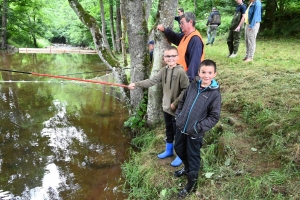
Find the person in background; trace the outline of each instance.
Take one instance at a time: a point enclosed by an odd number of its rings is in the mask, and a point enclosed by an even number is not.
[[[218,27],[221,23],[221,16],[218,10],[214,7],[213,6],[212,11],[209,16],[206,25],[208,28],[207,32],[208,42],[205,44],[208,45],[210,44],[213,45],[217,32]]]
[[[180,22],[180,26],[182,30],[182,33],[176,33],[170,29],[165,27],[161,24],[157,26],[157,30],[163,32],[166,37],[168,41],[178,46],[179,56],[178,64],[183,66],[189,78],[190,82],[198,75],[198,67],[200,63],[204,58],[204,43],[201,35],[198,30],[195,29],[196,18],[194,14],[190,12],[185,12],[181,17]]]
[[[154,41],[152,40],[148,42],[148,46],[150,58],[150,62],[152,63],[153,59],[154,43]]]
[[[181,34],[182,32],[182,30],[180,26],[180,18],[184,13],[184,9],[182,8],[180,8],[177,10],[178,16],[175,16],[174,20],[178,22],[180,30]]]
[[[163,100],[162,104],[165,123],[166,129],[166,147],[164,152],[158,155],[158,158],[163,159],[168,157],[173,156],[173,143],[175,136],[175,129],[176,123],[174,117],[178,102],[182,97],[185,90],[189,84],[189,80],[182,66],[177,64],[179,57],[177,48],[173,46],[169,46],[164,52],[164,60],[167,65],[160,70],[156,75],[149,79],[129,84],[128,89],[132,90],[136,87],[140,87],[147,88],[152,86],[156,84],[162,84],[163,92]],[[174,161],[170,162],[172,166],[176,167],[182,164],[182,161],[176,157]]]
[[[260,1],[261,0],[250,0],[250,3],[246,11],[245,18],[246,27],[245,28],[245,34],[246,50],[246,54],[244,58],[243,57],[244,62],[250,62],[253,60],[256,47],[256,40],[257,34],[259,30],[260,24],[262,17],[261,10],[262,12],[262,5]]]
[[[217,74],[216,63],[211,60],[205,60],[200,63],[198,71],[200,79],[192,82],[185,91],[183,96],[179,103],[175,114],[176,124],[175,151],[182,161],[184,165],[182,169],[174,172],[174,176],[177,177],[186,176],[188,181],[183,190],[178,193],[178,197],[185,197],[192,191],[196,191],[198,175],[200,168],[200,163],[201,159],[200,155],[200,151],[205,133],[213,127],[219,121],[221,109],[221,95],[218,83],[214,79]]]
[[[241,31],[243,27],[245,16],[246,6],[244,5],[242,0],[235,0],[237,4],[233,19],[232,19],[227,39],[227,43],[229,51],[229,55],[228,56],[229,58],[233,58],[237,56],[241,35]]]

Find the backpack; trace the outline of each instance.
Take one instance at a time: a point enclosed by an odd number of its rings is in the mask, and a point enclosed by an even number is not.
[[[214,13],[210,22],[210,24],[217,24],[219,26],[221,23],[221,17],[219,13],[220,12],[215,12],[217,13]]]

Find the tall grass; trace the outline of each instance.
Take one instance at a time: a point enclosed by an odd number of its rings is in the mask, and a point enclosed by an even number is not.
[[[216,78],[220,85],[222,96],[222,110],[220,122],[210,131],[206,134],[201,154],[202,159],[198,182],[199,186],[197,192],[190,195],[185,199],[274,199],[278,200],[285,199],[300,199],[300,145],[300,67],[299,63],[300,55],[297,51],[298,47],[298,40],[289,38],[279,39],[274,39],[258,37],[254,61],[249,63],[242,62],[245,50],[245,43],[241,40],[240,49],[236,58],[231,59],[226,57],[228,55],[226,41],[226,35],[220,35],[213,46],[206,46],[206,58],[216,61],[218,69],[218,74]],[[176,197],[176,192],[186,184],[186,177],[175,179],[172,171],[179,169],[171,167],[167,161],[160,161],[156,156],[164,147],[164,124],[162,124],[150,132],[145,132],[133,140],[140,146],[140,151],[132,153],[131,159],[123,164],[123,172],[130,186],[129,199],[172,199]]]

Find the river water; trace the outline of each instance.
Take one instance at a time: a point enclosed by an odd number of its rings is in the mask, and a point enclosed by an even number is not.
[[[123,130],[123,125],[128,113],[123,103],[115,97],[115,88],[102,85],[35,76],[28,74],[4,71],[0,71],[0,190],[9,191],[10,199],[39,200],[70,200],[89,199],[93,200],[104,199],[125,199],[126,195],[122,193],[122,185],[124,181],[121,175],[120,165],[128,156],[127,150],[130,146],[130,135]],[[98,55],[66,54],[18,54],[10,55],[0,54],[1,69],[57,75],[86,79],[102,76],[106,74],[106,66],[101,63]]]

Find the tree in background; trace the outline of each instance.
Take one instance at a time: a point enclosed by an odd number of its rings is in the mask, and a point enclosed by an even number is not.
[[[145,10],[146,4],[145,6],[145,1],[137,0],[121,0],[123,8],[123,14],[126,20],[126,25],[128,37],[128,42],[130,58],[130,82],[137,82],[148,78],[150,62],[148,55],[147,44],[148,36],[148,32],[146,16]],[[131,105],[134,107],[140,105],[144,95],[144,91],[142,88],[138,88],[130,91],[131,101]]]
[[[78,1],[79,0],[68,0],[69,4],[83,24],[88,27],[93,38],[94,44],[100,58],[113,72],[118,83],[128,84],[127,79],[122,67],[118,61],[114,58],[107,48],[103,45],[102,41],[103,37],[101,33],[100,29],[94,17],[84,10],[82,6]],[[128,99],[128,91],[127,93],[121,88],[124,99]]]
[[[3,0],[2,5],[2,18],[1,35],[1,49],[6,49],[6,45],[7,29],[7,14],[8,4],[7,0]]]
[[[162,89],[160,85],[156,85],[148,88],[148,95],[147,118],[147,123],[151,125],[155,123],[155,122],[162,117]],[[177,0],[159,0],[157,16],[156,22],[154,26],[155,28],[159,24],[163,24],[164,26],[172,28],[173,26],[174,18],[177,8]],[[168,42],[163,34],[155,29],[154,31],[155,39],[155,45],[154,54],[153,65],[150,77],[155,76],[164,65],[163,60],[163,54],[164,50],[170,43]]]

